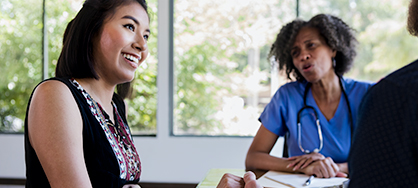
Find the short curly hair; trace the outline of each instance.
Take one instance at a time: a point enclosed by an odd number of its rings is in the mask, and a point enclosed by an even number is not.
[[[411,35],[416,36],[418,36],[418,0],[411,0],[409,7],[407,23],[407,28]]]
[[[292,80],[292,76],[299,81],[303,81],[305,79],[296,68],[293,63],[291,52],[295,39],[302,27],[310,27],[317,28],[329,47],[332,49],[337,51],[335,58],[336,62],[336,66],[334,67],[336,74],[340,76],[349,71],[352,66],[356,54],[356,47],[358,43],[357,39],[355,37],[355,31],[339,18],[328,14],[318,14],[310,19],[308,22],[300,19],[296,19],[282,27],[277,37],[270,50],[268,57],[269,59],[273,57],[279,62],[279,71],[284,71],[289,79]]]

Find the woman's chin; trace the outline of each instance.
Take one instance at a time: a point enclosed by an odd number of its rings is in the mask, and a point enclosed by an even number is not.
[[[133,81],[135,77],[134,74],[128,74],[126,75],[122,78],[120,82],[123,83],[129,82]]]

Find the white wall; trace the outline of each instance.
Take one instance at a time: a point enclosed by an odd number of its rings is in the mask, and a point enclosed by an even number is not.
[[[14,134],[10,135],[4,134],[0,134],[0,178],[21,178],[25,176],[24,150],[24,139],[23,134]]]
[[[158,57],[159,61],[158,78],[157,82],[158,88],[157,137],[135,137],[135,143],[141,158],[143,173],[142,171],[141,182],[160,182],[183,183],[197,183],[203,179],[210,168],[233,168],[244,169],[246,164],[244,164],[246,153],[252,141],[252,138],[222,137],[175,137],[169,136],[169,126],[170,122],[169,115],[169,78],[169,29],[169,9],[168,0],[159,0],[158,20],[159,28]],[[22,134],[6,135],[8,134],[0,134],[0,178],[25,178],[24,148],[24,139]],[[276,145],[272,152],[273,155],[281,156],[283,142],[281,139]]]
[[[229,138],[215,137],[211,138],[158,136],[156,137],[136,137],[135,142],[141,158],[143,173],[142,171],[141,181],[146,182],[160,182],[183,183],[197,183],[202,180],[210,168],[233,168],[244,169],[245,156],[249,146],[253,138]],[[23,135],[5,135],[3,133],[0,137],[0,178],[25,178],[24,146]],[[280,157],[282,149],[282,139],[276,144],[273,153]]]

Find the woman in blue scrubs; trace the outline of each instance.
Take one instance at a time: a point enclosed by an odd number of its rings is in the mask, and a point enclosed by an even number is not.
[[[365,93],[371,87],[373,83],[362,82],[343,77],[344,73],[348,72],[352,65],[356,53],[355,49],[357,42],[352,29],[340,19],[332,15],[320,14],[307,21],[297,19],[289,23],[282,28],[271,48],[270,57],[274,57],[279,64],[279,69],[285,72],[290,80],[296,80],[280,87],[260,116],[261,125],[247,153],[246,166],[248,170],[256,169],[292,172],[298,172],[325,178],[348,175],[347,159],[351,143],[352,134],[355,127],[358,108]],[[269,154],[271,150],[280,136],[286,136],[287,145],[289,158],[276,157]]]

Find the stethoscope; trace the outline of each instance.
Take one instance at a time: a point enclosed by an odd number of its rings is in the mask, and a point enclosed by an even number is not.
[[[312,84],[308,82],[305,88],[304,95],[303,101],[304,99],[304,107],[303,107],[298,111],[297,118],[297,125],[298,139],[298,143],[300,150],[304,153],[308,154],[314,152],[318,153],[318,152],[322,150],[323,146],[323,137],[321,129],[321,125],[318,116],[318,114],[314,107],[310,106],[306,104],[306,100],[308,92]],[[318,135],[320,143],[318,148],[315,148],[312,152],[309,150],[307,150],[302,147],[301,132],[301,126],[300,117],[302,112],[308,109],[313,110],[316,121],[315,121],[318,131]],[[346,101],[347,107],[348,105],[349,115],[351,124],[351,134],[353,131],[353,126],[354,128],[353,121],[352,113],[351,109],[349,99],[345,90],[345,88],[342,83],[342,77],[338,75],[339,79],[339,82],[341,89]]]

